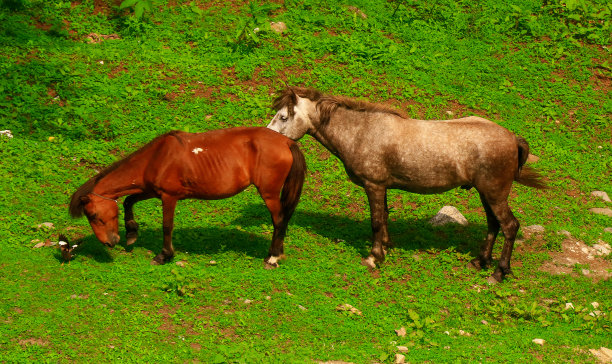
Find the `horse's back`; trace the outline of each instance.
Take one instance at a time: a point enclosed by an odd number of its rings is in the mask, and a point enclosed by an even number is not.
[[[158,148],[157,157],[152,163],[157,167],[148,172],[157,188],[171,190],[173,194],[185,194],[184,198],[191,197],[210,199],[224,198],[237,194],[255,181],[260,173],[258,169],[274,169],[277,160],[286,160],[286,155],[290,155],[288,144],[289,139],[271,130],[261,127],[239,127],[237,128],[222,129],[199,133],[177,132],[166,137]]]

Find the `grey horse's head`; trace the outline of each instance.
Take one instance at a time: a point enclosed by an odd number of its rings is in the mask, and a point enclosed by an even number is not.
[[[289,87],[279,92],[279,96],[274,100],[273,107],[277,112],[267,127],[284,135],[294,140],[302,138],[305,134],[315,132],[318,121],[317,102],[322,96],[317,90],[293,87]]]

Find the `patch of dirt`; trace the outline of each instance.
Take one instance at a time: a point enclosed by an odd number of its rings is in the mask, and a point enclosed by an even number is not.
[[[27,339],[23,339],[18,342],[22,347],[31,346],[46,346],[50,343],[48,341],[40,338],[29,338]]]
[[[593,248],[588,246],[583,242],[573,238],[567,238],[562,243],[562,252],[552,252],[548,254],[551,256],[551,261],[544,263],[539,270],[555,275],[566,274],[575,276],[580,275],[584,275],[591,278],[595,281],[604,280],[608,280],[612,274],[612,264],[601,255],[597,255],[597,251]],[[574,267],[584,267],[577,270]]]

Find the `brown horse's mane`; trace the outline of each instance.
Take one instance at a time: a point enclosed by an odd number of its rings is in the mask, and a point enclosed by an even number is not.
[[[99,173],[92,177],[74,192],[71,198],[69,209],[70,215],[75,218],[83,215],[83,206],[81,202],[81,197],[85,196],[92,192],[93,189],[100,180],[130,160],[131,157],[140,152],[148,148],[161,139],[168,136],[173,136],[177,138],[182,145],[182,140],[178,134],[183,132],[175,130],[159,136],[155,138],[145,145],[137,150],[133,152],[126,157],[120,160],[115,162],[101,171]]]
[[[403,118],[409,118],[402,112],[389,106],[382,104],[369,102],[352,98],[341,96],[324,95],[320,91],[310,88],[292,87],[288,87],[283,90],[279,91],[277,97],[273,103],[273,108],[277,111],[286,106],[291,117],[294,115],[294,108],[297,103],[296,95],[302,98],[307,98],[316,103],[318,109],[320,114],[320,121],[324,123],[328,122],[332,115],[339,107],[355,111],[377,113],[388,113]]]

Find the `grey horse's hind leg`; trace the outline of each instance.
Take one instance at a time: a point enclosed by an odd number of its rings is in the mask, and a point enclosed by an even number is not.
[[[375,269],[375,263],[382,263],[385,258],[385,252],[384,247],[389,245],[388,223],[387,220],[388,213],[386,209],[386,187],[368,183],[367,182],[364,186],[368,199],[371,215],[371,224],[373,233],[371,254],[361,262],[362,264]]]
[[[510,261],[515,239],[519,228],[519,223],[510,209],[506,200],[491,205],[491,208],[498,220],[505,237],[505,241],[502,250],[501,256],[499,262],[498,267],[492,275],[491,278],[498,282],[503,282],[504,277],[512,273],[510,265]]]
[[[490,266],[492,259],[492,251],[495,241],[500,229],[500,225],[488,202],[486,200],[483,194],[480,194],[480,198],[486,213],[488,228],[487,236],[485,241],[481,247],[478,257],[472,260],[470,264],[475,268],[479,270],[483,268],[487,268]]]

